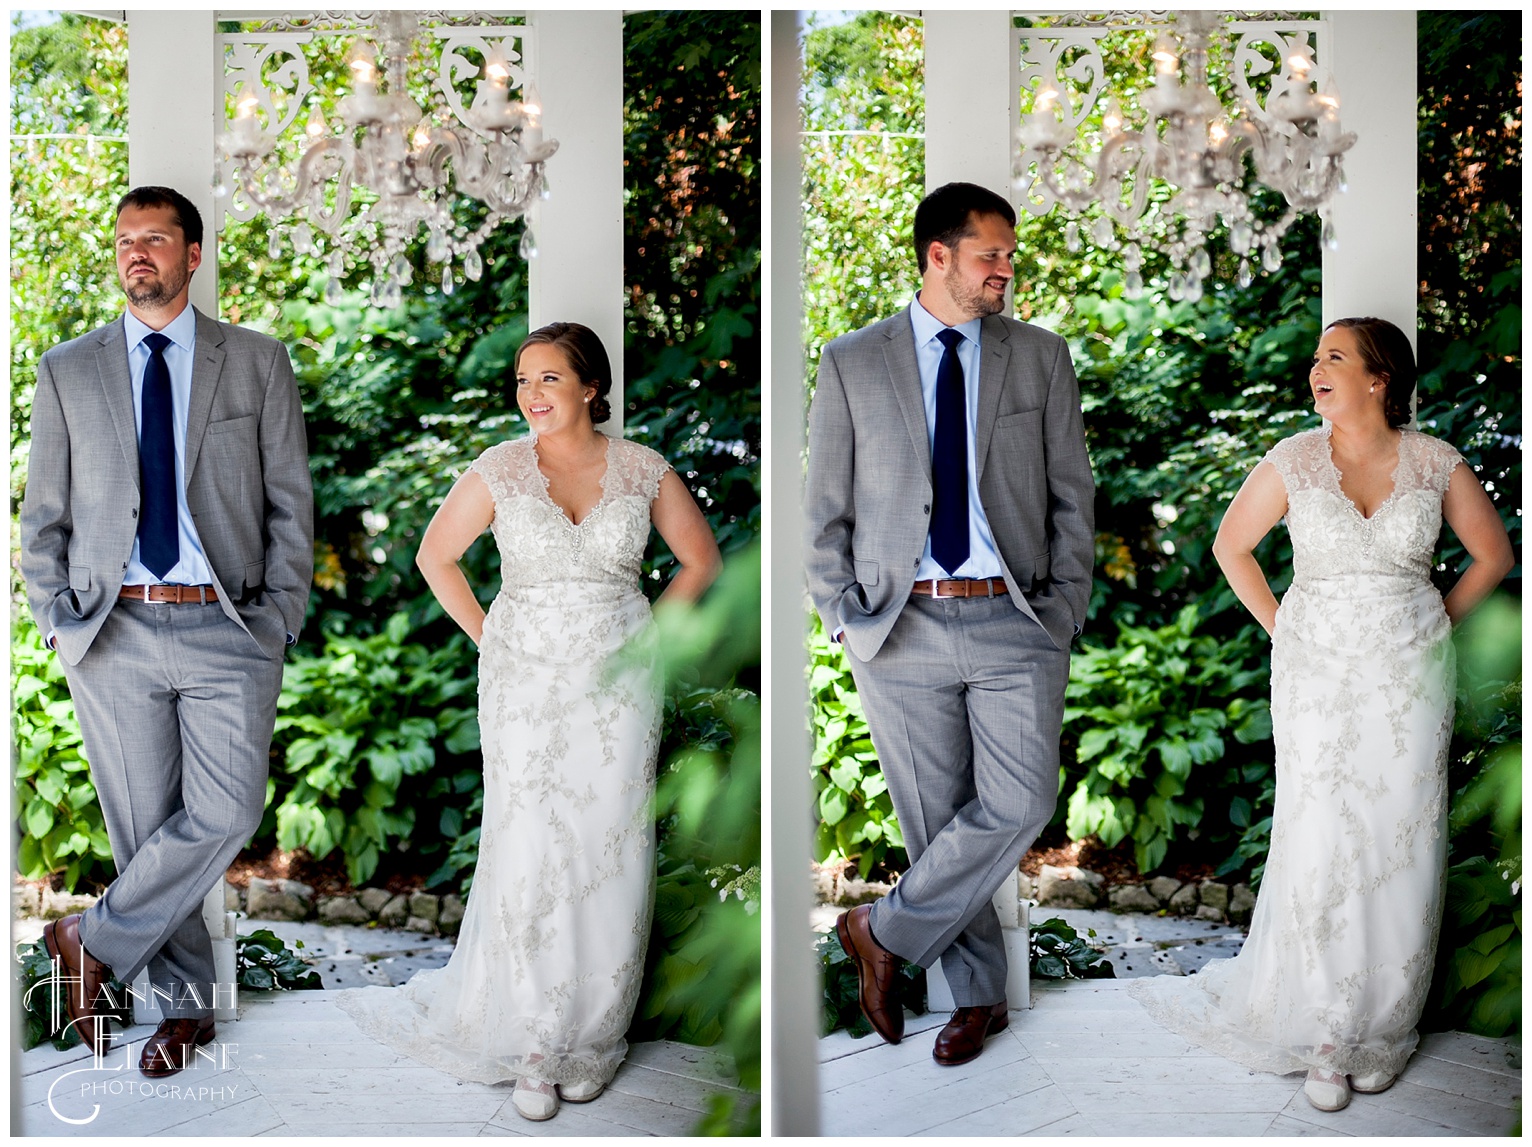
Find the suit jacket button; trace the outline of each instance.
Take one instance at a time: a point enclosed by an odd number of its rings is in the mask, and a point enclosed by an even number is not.
[[[138,509],[131,510],[132,518],[136,519],[138,516]]]
[[[923,509],[926,514],[930,514],[931,508],[929,504],[928,504],[923,507]]]

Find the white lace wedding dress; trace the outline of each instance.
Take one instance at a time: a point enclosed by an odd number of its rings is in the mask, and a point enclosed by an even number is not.
[[[1402,433],[1393,493],[1366,519],[1341,490],[1326,428],[1284,439],[1267,456],[1288,490],[1287,522],[1294,550],[1294,579],[1278,610],[1272,649],[1272,703],[1277,779],[1271,846],[1248,938],[1237,958],[1209,963],[1196,976],[1136,979],[1129,990],[1159,1022],[1197,1044],[1256,1069],[1283,1074],[1317,1068],[1347,1074],[1398,1073],[1418,1043],[1415,1029],[1429,986],[1442,911],[1446,810],[1446,759],[1453,718],[1454,666],[1449,621],[1428,576],[1440,527],[1442,499],[1459,454],[1446,444],[1410,430]]]
[[[368,988],[337,993],[337,1000],[365,1033],[418,1060],[467,1080],[492,1083],[523,1077],[554,1084],[608,1083],[619,1066],[640,986],[652,912],[654,838],[650,805],[660,731],[661,689],[653,664],[609,656],[649,624],[650,608],[639,588],[640,564],[651,527],[649,510],[668,465],[656,452],[626,440],[610,439],[600,501],[577,526],[551,501],[530,437],[491,447],[472,464],[494,497],[493,533],[500,551],[502,586],[487,614],[479,657],[479,711],[485,770],[484,809],[477,867],[458,941],[446,968],[419,973],[401,988]]]

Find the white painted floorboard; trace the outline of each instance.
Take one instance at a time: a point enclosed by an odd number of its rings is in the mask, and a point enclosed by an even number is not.
[[[822,1134],[844,1136],[881,1135],[980,1136],[1007,1135],[1130,1137],[1153,1136],[1502,1136],[1520,1119],[1520,1043],[1458,1033],[1428,1034],[1393,1088],[1378,1095],[1355,1095],[1343,1112],[1319,1113],[1302,1095],[1303,1076],[1277,1076],[1249,1070],[1163,1030],[1126,992],[1127,981],[1033,982],[1032,1010],[1012,1013],[1009,1028],[991,1039],[979,1059],[958,1067],[939,1067],[931,1057],[931,1044],[947,1015],[906,1016],[906,1034],[900,1045],[887,1045],[873,1035],[855,1041],[841,1031],[819,1041]]]
[[[564,1104],[556,1118],[538,1124],[520,1118],[511,1103],[511,1085],[475,1085],[422,1065],[365,1037],[323,991],[241,995],[241,1020],[220,1026],[215,1046],[223,1049],[216,1063],[203,1060],[167,1080],[148,1080],[137,1071],[139,1048],[152,1029],[142,1024],[116,1036],[115,1049],[97,1069],[83,1045],[62,1053],[45,1044],[21,1056],[20,1130],[24,1135],[73,1136],[434,1136],[523,1135],[640,1136],[689,1134],[715,1094],[739,1092],[728,1056],[721,1051],[670,1042],[635,1044],[607,1091],[591,1104]]]

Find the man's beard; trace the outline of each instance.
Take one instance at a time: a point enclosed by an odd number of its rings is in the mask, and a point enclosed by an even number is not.
[[[147,309],[155,309],[168,303],[179,295],[189,281],[190,273],[187,259],[178,267],[172,268],[166,277],[156,276],[136,283],[125,279],[123,286],[127,298],[133,305]]]
[[[990,297],[982,283],[977,288],[970,288],[960,277],[955,263],[949,269],[944,278],[944,285],[954,304],[969,318],[978,318],[1001,312],[1005,305],[1003,292],[997,297]]]

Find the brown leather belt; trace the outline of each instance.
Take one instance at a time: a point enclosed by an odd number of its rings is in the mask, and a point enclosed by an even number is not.
[[[911,593],[934,598],[979,597],[990,597],[1007,594],[1008,588],[1003,578],[994,577],[983,579],[948,579],[915,581]]]
[[[153,585],[123,585],[118,596],[125,599],[143,602],[181,604],[185,603],[210,604],[218,600],[214,589],[211,585],[193,586],[157,584]]]

